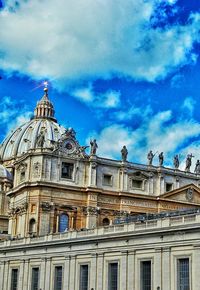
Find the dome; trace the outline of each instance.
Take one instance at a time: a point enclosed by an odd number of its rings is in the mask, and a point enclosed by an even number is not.
[[[0,165],[0,179],[5,179],[12,180],[12,175],[1,163]]]
[[[38,102],[35,111],[35,115],[33,119],[14,130],[8,135],[1,145],[0,150],[0,156],[2,161],[4,161],[18,157],[24,154],[31,149],[35,149],[39,147],[48,148],[52,147],[52,145],[60,139],[62,134],[66,132],[65,128],[59,125],[54,117],[54,110],[52,104],[48,98],[47,90],[45,87],[45,94],[42,98],[40,102]],[[39,138],[43,140],[41,142],[39,145]]]

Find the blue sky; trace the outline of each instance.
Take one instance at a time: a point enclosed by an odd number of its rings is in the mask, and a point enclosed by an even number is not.
[[[2,78],[0,82],[0,137],[2,141],[8,131],[29,119],[33,112],[36,102],[43,94],[41,85],[45,79],[49,81],[49,95],[54,104],[58,122],[67,127],[73,127],[77,133],[77,138],[82,145],[88,144],[90,138],[96,138],[99,146],[98,155],[119,159],[122,146],[127,144],[130,161],[146,163],[146,154],[151,149],[155,152],[164,151],[166,165],[170,167],[174,153],[180,153],[182,164],[186,155],[192,152],[196,159],[200,158],[199,146],[200,142],[200,107],[199,103],[200,81],[200,4],[198,0],[102,0],[62,0],[58,1],[48,0],[17,0],[0,1],[0,74]]]

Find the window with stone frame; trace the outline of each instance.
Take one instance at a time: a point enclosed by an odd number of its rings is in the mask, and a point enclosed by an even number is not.
[[[32,270],[31,286],[31,290],[39,290],[39,267],[33,267]]]
[[[141,261],[140,270],[140,272],[141,276],[140,274],[141,280],[140,278],[141,284],[140,290],[151,290],[152,288],[152,264],[151,260],[147,260],[145,261]]]
[[[80,265],[80,274],[79,289],[82,290],[88,290],[89,275],[88,271],[89,273],[89,269],[88,264],[84,264],[86,265]]]
[[[170,192],[169,191],[173,190],[173,183],[166,183],[165,188],[166,186],[166,192]]]
[[[54,290],[62,290],[62,284],[63,274],[63,270],[62,266],[57,266],[55,267],[54,278]]]
[[[118,263],[116,262],[110,262],[108,265],[108,290],[118,290]]]
[[[72,163],[62,162],[61,175],[62,178],[71,179],[73,178],[73,174],[74,164]]]
[[[189,262],[189,258],[181,258],[177,260],[177,290],[190,290],[190,275],[189,266],[190,266]]]
[[[110,186],[112,186],[113,176],[110,174],[103,174],[103,185]]]
[[[131,187],[135,189],[142,189],[143,187],[143,180],[139,179],[137,179],[133,178],[132,180],[131,178]]]
[[[11,285],[10,290],[17,290],[18,288],[18,275],[19,269],[12,269],[11,274]]]

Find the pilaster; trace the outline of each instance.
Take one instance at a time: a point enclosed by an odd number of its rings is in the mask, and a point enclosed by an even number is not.
[[[127,277],[128,257],[128,253],[127,251],[123,251],[122,253],[121,251],[121,257],[120,274],[120,289],[126,290],[130,290],[128,288]]]
[[[102,253],[98,254],[97,261],[97,267],[98,271],[97,280],[97,288],[95,289],[100,290],[104,289],[103,288],[104,272],[104,255],[105,254]]]
[[[162,258],[162,288],[160,289],[167,290],[171,290],[171,272],[170,274],[171,268],[171,248],[169,247],[165,247],[164,249],[163,247]]]
[[[70,270],[69,289],[72,290],[70,289],[75,289],[75,285],[76,269],[76,256],[74,255],[75,256],[71,256],[70,265]]]
[[[64,267],[64,274],[63,289],[68,290],[70,290],[70,284],[69,286],[70,280],[70,274],[71,276],[70,270],[71,272],[70,266],[70,262],[71,258],[72,257],[68,256],[65,258]]]

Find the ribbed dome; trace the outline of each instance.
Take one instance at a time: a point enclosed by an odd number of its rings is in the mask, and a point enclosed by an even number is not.
[[[0,165],[0,179],[5,179],[12,180],[12,175],[1,163]]]
[[[0,154],[2,161],[8,160],[24,154],[30,149],[35,149],[38,147],[37,143],[39,134],[43,131],[44,137],[44,143],[43,148],[47,148],[51,147],[54,141],[58,141],[63,133],[67,130],[55,122],[49,119],[34,119],[19,127],[15,130],[10,133],[4,141],[1,146],[0,150]]]
[[[54,111],[53,106],[48,97],[47,91],[45,88],[45,94],[37,105],[35,112],[35,118],[15,129],[8,135],[1,145],[0,150],[0,160],[4,161],[15,158],[22,155],[31,149],[35,149],[40,147],[45,148],[50,148],[54,143],[60,139],[61,135],[65,133],[66,129],[58,124],[54,118]]]

